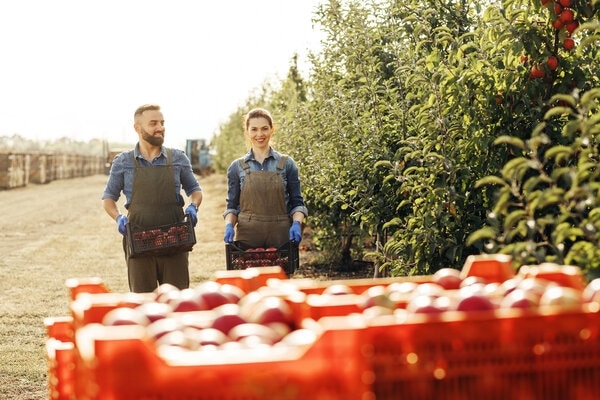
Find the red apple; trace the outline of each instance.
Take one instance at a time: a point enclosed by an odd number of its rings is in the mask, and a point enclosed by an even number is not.
[[[158,346],[167,345],[171,346],[175,346],[183,348],[194,349],[197,347],[189,339],[182,330],[173,330],[165,333],[156,338],[155,343]]]
[[[582,297],[585,302],[600,302],[600,278],[595,278],[587,284],[583,291]]]
[[[118,307],[107,312],[104,316],[102,320],[102,324],[108,326],[131,325],[135,325],[146,326],[150,324],[150,319],[140,311],[129,307]]]
[[[456,311],[465,311],[469,312],[474,311],[486,311],[493,310],[496,308],[490,297],[486,295],[481,292],[472,290],[466,290],[460,292],[456,306]]]
[[[438,270],[434,273],[432,277],[432,281],[446,289],[457,289],[461,286],[462,280],[461,275],[459,270],[452,268],[446,267]]]
[[[228,336],[235,341],[242,341],[249,337],[255,337],[260,338],[260,341],[264,343],[273,344],[277,342],[280,338],[280,335],[272,328],[266,325],[254,323],[245,323],[236,326],[231,329]]]
[[[359,306],[362,310],[375,306],[379,306],[386,307],[391,309],[395,309],[396,305],[390,298],[385,286],[377,285],[378,286],[373,286],[364,291],[360,296],[361,298]]]
[[[581,291],[570,287],[558,286],[553,286],[548,288],[540,298],[540,306],[558,306],[565,309],[575,309],[579,307],[583,304],[583,296]]]
[[[430,282],[425,282],[420,284],[412,291],[412,296],[416,296],[422,294],[437,296],[443,295],[446,291],[442,286],[436,283]]]
[[[411,281],[404,281],[402,282],[393,282],[386,286],[386,290],[389,295],[393,293],[408,294],[412,293],[419,285],[417,282]]]
[[[572,50],[575,46],[575,43],[573,39],[569,37],[568,37],[564,39],[563,43],[563,47],[568,51]]]
[[[186,288],[176,293],[172,292],[166,293],[167,301],[171,306],[174,312],[183,312],[207,310],[211,308],[206,304],[204,299],[199,292],[191,288]]]
[[[221,284],[221,291],[228,299],[230,303],[237,303],[247,294],[240,288],[232,284],[226,283]]]
[[[556,284],[546,280],[533,277],[529,277],[521,280],[517,285],[516,289],[521,289],[530,292],[539,297],[541,297],[548,287],[552,286],[556,286]]]
[[[205,281],[194,289],[198,297],[202,302],[208,309],[212,309],[221,305],[226,304],[230,302],[230,298],[222,291],[222,285],[215,281]]]
[[[157,340],[166,334],[170,332],[177,331],[182,329],[182,324],[177,320],[168,316],[167,318],[159,319],[149,324],[146,329],[147,336],[153,340]]]
[[[211,327],[219,330],[225,334],[228,334],[231,329],[237,325],[248,322],[248,321],[239,315],[240,307],[236,304],[225,304],[221,306],[214,309],[217,313],[217,315],[213,321]]]
[[[323,290],[322,294],[334,295],[353,294],[354,292],[353,290],[349,285],[341,283],[335,283],[328,286]]]
[[[151,323],[157,320],[162,318],[166,318],[172,310],[171,306],[167,304],[154,301],[149,301],[134,308],[139,311],[143,314],[148,318]]]
[[[276,345],[303,346],[310,345],[315,343],[318,338],[317,333],[311,329],[302,328],[293,331],[283,337],[280,342]]]
[[[412,297],[407,304],[406,309],[407,311],[415,313],[425,313],[429,314],[442,312],[443,310],[438,307],[435,302],[438,297],[424,294],[423,294]]]
[[[193,343],[196,347],[209,346],[220,346],[231,340],[227,335],[220,330],[213,328],[196,329],[192,328],[188,328],[184,330],[185,335],[189,341]]]
[[[259,301],[252,310],[252,312],[246,316],[242,314],[242,317],[247,319],[249,322],[266,325],[272,323],[284,323],[291,327],[294,327],[294,317],[291,306],[281,297],[273,296],[266,296]]]
[[[165,295],[173,291],[177,292],[181,289],[171,284],[167,283],[163,283],[156,288],[153,293],[154,293],[156,301],[163,302],[165,302],[166,297],[165,296]]]
[[[500,304],[500,308],[513,308],[530,309],[537,308],[539,304],[540,297],[533,292],[517,288],[507,294],[501,299]]]
[[[382,316],[385,315],[393,315],[394,311],[394,309],[388,307],[380,306],[376,306],[369,307],[365,309],[362,311],[362,315],[369,319]]]

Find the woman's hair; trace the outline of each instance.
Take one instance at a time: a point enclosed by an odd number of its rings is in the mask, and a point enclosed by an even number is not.
[[[273,128],[273,119],[270,112],[268,110],[261,108],[254,108],[247,113],[244,118],[244,130],[247,130],[249,125],[249,120],[255,118],[265,118],[268,120],[269,124],[270,127]]]

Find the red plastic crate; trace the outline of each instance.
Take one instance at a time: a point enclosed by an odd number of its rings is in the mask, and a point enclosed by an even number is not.
[[[396,317],[382,317],[368,328],[368,341],[373,346],[368,358],[374,373],[373,391],[377,399],[448,400],[461,399],[524,399],[562,400],[567,399],[590,400],[600,398],[600,315],[596,304],[578,311],[560,312],[556,310],[540,313],[511,310],[473,313],[468,319],[463,312],[448,313],[441,317],[413,316],[402,322]]]
[[[364,326],[354,325],[351,319],[344,318],[333,323],[336,329],[325,329],[312,346],[273,353],[241,352],[229,357],[220,357],[218,352],[198,353],[191,352],[184,356],[174,356],[166,360],[157,354],[152,344],[145,340],[143,327],[107,327],[97,324],[91,324],[77,331],[76,338],[79,359],[76,374],[76,399],[97,399],[128,400],[133,399],[174,400],[184,399],[205,400],[273,400],[328,399],[361,400],[373,398],[370,389],[371,374],[360,351],[363,345]]]
[[[75,361],[74,334],[71,317],[64,316],[62,317],[49,317],[44,319],[44,324],[46,328],[47,341],[46,342],[46,356],[48,365],[47,376],[49,395],[49,400],[69,400],[74,398],[75,388]]]

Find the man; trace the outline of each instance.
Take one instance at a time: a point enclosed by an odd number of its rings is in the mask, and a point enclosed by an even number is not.
[[[163,147],[165,128],[163,115],[158,105],[148,104],[139,107],[134,114],[134,128],[139,137],[138,143],[133,150],[121,153],[114,158],[107,184],[102,197],[104,210],[117,223],[118,231],[124,236],[123,245],[128,271],[129,288],[133,292],[152,292],[159,284],[170,283],[181,289],[189,287],[189,253],[185,251],[159,256],[138,256],[134,258],[128,254],[126,240],[126,226],[128,222],[135,227],[143,229],[182,222],[184,218],[182,189],[189,198],[191,203],[184,211],[189,214],[194,226],[197,222],[197,210],[202,201],[202,190],[193,172],[190,161],[183,151],[169,148]],[[126,216],[120,212],[116,204],[122,192],[125,197]]]

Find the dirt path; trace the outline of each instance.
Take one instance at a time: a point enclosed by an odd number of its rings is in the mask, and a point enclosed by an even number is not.
[[[25,291],[31,292],[31,296],[46,296],[51,293],[64,292],[64,281],[72,277],[100,276],[113,291],[128,291],[120,236],[117,231],[115,223],[111,221],[102,208],[100,199],[107,177],[102,175],[88,177],[56,181],[43,185],[31,185],[27,187],[0,192],[0,209],[4,210],[0,225],[0,252],[4,255],[0,261],[0,295],[3,307],[17,307],[5,293]],[[204,191],[204,200],[199,212],[199,221],[196,231],[198,243],[190,254],[190,265],[191,281],[196,282],[208,279],[215,271],[226,267],[223,240],[223,221],[220,215],[223,209],[227,183],[223,174],[199,178]],[[64,297],[58,300],[64,304]]]

